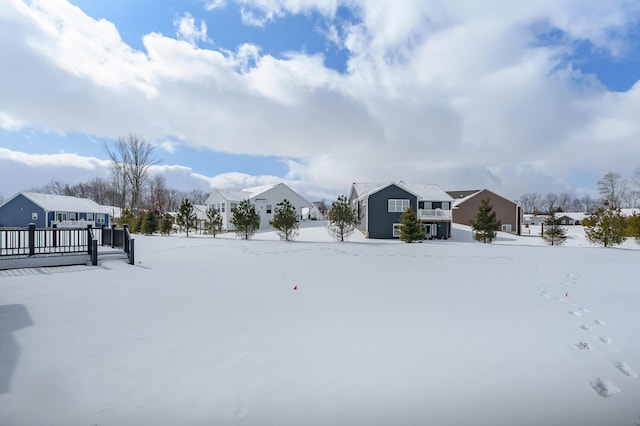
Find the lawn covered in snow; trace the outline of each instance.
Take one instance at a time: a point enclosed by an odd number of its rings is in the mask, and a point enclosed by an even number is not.
[[[455,226],[453,240],[418,243],[367,240],[355,233],[346,244],[334,242],[323,227],[304,228],[295,242],[281,242],[273,232],[257,234],[252,241],[241,241],[232,234],[217,236],[136,236],[136,266],[129,265],[121,258],[103,256],[98,267],[80,266],[0,271],[0,425],[623,425],[640,424],[640,283],[637,277],[640,252],[633,241],[620,248],[593,247],[585,241],[580,227],[568,227],[571,237],[564,247],[549,247],[533,234],[520,237],[504,234],[492,246],[472,242],[468,228]]]

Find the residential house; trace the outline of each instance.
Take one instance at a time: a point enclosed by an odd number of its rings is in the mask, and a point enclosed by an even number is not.
[[[70,196],[57,195],[28,192],[21,192],[6,200],[0,207],[0,227],[26,227],[33,222],[38,228],[56,226],[64,227],[83,227],[90,225],[97,227],[110,225],[110,219],[109,208],[100,205],[89,199]]]
[[[565,212],[561,213],[557,213],[557,216],[560,221],[560,225],[581,225],[585,217],[587,217],[586,213],[572,212]]]
[[[451,237],[451,225],[452,221],[451,206],[453,199],[437,185],[408,184],[401,181],[393,183],[382,184],[374,183],[353,183],[350,192],[349,201],[354,208],[358,209],[361,219],[361,223],[358,228],[367,238],[385,239],[398,238],[400,234],[401,215],[410,207],[417,211],[417,216],[423,227],[426,239],[446,239]]]
[[[453,191],[446,192],[454,199],[453,206],[454,211],[453,216],[453,222],[458,224],[469,225],[477,214],[480,204],[483,199],[488,199],[498,219],[502,223],[501,231],[521,235],[521,231],[523,215],[521,207],[515,202],[486,189],[481,190]]]
[[[249,188],[237,191],[214,189],[206,201],[207,207],[213,206],[221,213],[223,220],[223,227],[228,230],[234,230],[235,228],[231,222],[234,210],[241,201],[245,200],[249,200],[255,207],[260,216],[260,229],[268,229],[270,226],[269,222],[273,219],[274,212],[276,205],[285,199],[289,201],[296,210],[298,218],[302,219],[304,209],[309,209],[312,205],[296,192],[283,183]]]

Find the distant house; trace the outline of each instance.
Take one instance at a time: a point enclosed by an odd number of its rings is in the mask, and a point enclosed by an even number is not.
[[[110,219],[109,208],[100,205],[89,199],[69,196],[21,192],[6,200],[0,207],[0,227],[25,227],[34,222],[37,227],[66,226],[77,227],[90,225],[97,227],[110,225]]]
[[[580,225],[583,223],[584,219],[587,215],[584,213],[565,212],[561,213],[557,213],[557,217],[559,220],[561,225]]]
[[[399,238],[400,233],[401,215],[410,207],[416,211],[427,239],[446,239],[451,237],[451,225],[452,221],[451,206],[453,199],[437,185],[408,184],[404,182],[382,184],[374,183],[353,183],[350,191],[349,200],[352,206],[358,210],[362,220],[358,229],[362,231],[367,238],[386,239]]]
[[[278,184],[247,188],[239,191],[234,191],[214,189],[206,201],[206,207],[214,206],[221,214],[223,219],[223,227],[228,230],[234,230],[235,228],[231,222],[234,210],[241,201],[248,200],[254,205],[261,218],[260,229],[266,229],[270,227],[269,223],[273,218],[274,210],[277,204],[286,199],[291,203],[296,210],[298,218],[302,219],[304,209],[310,209],[312,205],[296,192],[283,183]]]
[[[453,206],[454,211],[453,216],[453,222],[458,224],[469,225],[477,214],[481,201],[488,198],[496,214],[497,218],[502,224],[502,231],[512,233],[520,236],[523,216],[521,207],[517,203],[486,189],[481,190],[453,191],[446,192],[454,199]]]

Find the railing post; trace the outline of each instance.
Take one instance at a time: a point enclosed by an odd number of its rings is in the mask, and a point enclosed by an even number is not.
[[[29,256],[34,256],[35,254],[35,230],[36,226],[34,223],[30,223],[28,227],[28,236]]]
[[[58,238],[57,224],[53,224],[52,226],[54,230],[53,231],[53,247],[57,247]]]
[[[115,232],[116,225],[114,224],[112,224],[111,227],[111,247],[114,248]]]
[[[92,225],[88,224],[90,225],[87,225],[87,242],[88,242],[87,246],[88,252],[91,256],[92,252],[93,246],[93,240]]]
[[[135,251],[134,247],[135,247],[134,241],[136,241],[134,239],[130,239],[129,242],[129,251],[128,255],[129,259],[129,264],[131,265],[135,265],[135,257],[134,255]]]
[[[98,251],[97,246],[98,248],[97,241],[95,239],[91,241],[92,249],[91,258],[92,262],[92,266],[97,266],[98,262]]]
[[[123,224],[123,249],[125,253],[129,253],[129,246],[130,236],[129,229],[127,224]]]

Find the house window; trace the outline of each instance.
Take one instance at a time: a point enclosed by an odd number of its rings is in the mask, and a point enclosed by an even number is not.
[[[32,220],[37,220],[38,218],[38,214],[39,213],[35,212],[33,213],[32,214]]]
[[[399,223],[394,223],[393,226],[393,237],[395,238],[399,238],[400,236],[401,224]]]
[[[99,224],[105,224],[106,222],[105,218],[105,214],[96,214],[96,223]]]
[[[271,204],[267,204],[266,207],[266,212],[267,214],[271,214],[272,212],[272,206]]]
[[[77,213],[75,212],[71,212],[68,214],[69,220],[73,221],[77,220]]]
[[[502,231],[505,232],[511,232],[511,224],[502,224]]]
[[[410,206],[410,200],[406,199],[389,199],[388,202],[388,212],[405,212]]]
[[[223,212],[225,212],[226,203],[221,203],[221,212],[225,213]]]
[[[234,212],[237,206],[237,203],[230,203],[230,212]]]
[[[94,214],[92,213],[87,213],[86,218],[87,216],[87,221],[94,221]]]
[[[450,210],[450,202],[442,202],[442,210]]]
[[[59,212],[56,215],[56,220],[59,222],[66,221],[67,219],[67,213]]]

